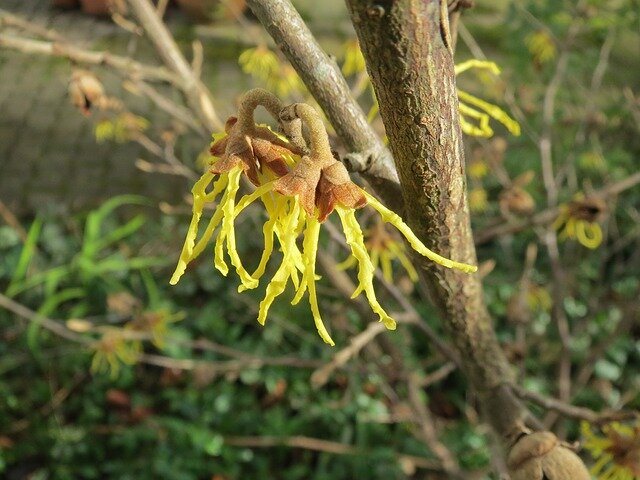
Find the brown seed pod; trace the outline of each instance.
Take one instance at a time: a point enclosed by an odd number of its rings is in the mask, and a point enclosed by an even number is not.
[[[68,91],[72,104],[81,110],[82,113],[87,116],[91,114],[91,109],[94,105],[101,109],[101,103],[106,100],[104,89],[101,83],[95,75],[90,71],[78,69],[73,72],[68,87]]]
[[[590,480],[591,476],[580,458],[571,450],[560,442],[552,432],[543,431],[522,435],[510,449],[507,460],[507,464],[512,480]]]

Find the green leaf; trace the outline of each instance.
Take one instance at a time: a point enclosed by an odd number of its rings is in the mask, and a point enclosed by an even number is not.
[[[18,261],[16,268],[13,273],[11,281],[6,292],[7,296],[12,297],[16,294],[16,285],[26,277],[27,270],[35,252],[36,247],[42,226],[42,220],[37,217],[32,224],[30,228]]]

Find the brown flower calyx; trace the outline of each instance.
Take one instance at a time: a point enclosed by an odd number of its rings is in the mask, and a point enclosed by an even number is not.
[[[290,172],[285,157],[302,153],[296,146],[288,143],[280,138],[266,127],[257,126],[254,121],[253,112],[258,105],[262,105],[276,118],[282,105],[279,99],[267,91],[260,89],[254,89],[246,93],[241,99],[238,117],[233,116],[229,117],[225,125],[227,136],[213,143],[210,148],[210,153],[220,159],[212,165],[210,172],[217,174],[228,172],[237,165],[241,165],[247,176],[254,185],[258,186],[262,183],[260,179],[260,174],[267,174],[264,169],[268,169],[276,177],[281,177]]]
[[[512,480],[590,480],[591,476],[582,461],[567,445],[563,443],[551,432],[543,431],[530,433],[526,430],[521,432],[509,450],[507,464]]]
[[[72,104],[78,108],[85,116],[89,116],[93,106],[101,107],[101,103],[106,100],[105,92],[102,84],[92,72],[86,70],[78,69],[73,71],[68,87],[68,91]]]
[[[298,195],[301,205],[309,215],[314,215],[316,206],[318,209],[318,220],[323,223],[338,203],[348,208],[359,208],[365,205],[367,201],[360,188],[352,182],[346,168],[340,161],[335,159],[331,151],[327,133],[320,116],[314,108],[305,104],[293,104],[283,109],[280,113],[280,119],[285,123],[300,118],[308,126],[310,154],[303,156],[291,172],[277,180],[274,185],[274,191],[290,196]]]
[[[591,223],[600,221],[607,215],[607,204],[602,198],[593,196],[581,199],[577,199],[568,203],[568,213],[570,217],[579,220],[583,220]]]

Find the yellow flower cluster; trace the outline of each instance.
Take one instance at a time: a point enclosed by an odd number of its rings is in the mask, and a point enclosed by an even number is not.
[[[265,90],[255,89],[243,95],[238,117],[227,122],[227,136],[214,143],[211,152],[219,158],[213,160],[211,167],[193,187],[193,215],[178,264],[169,283],[176,284],[184,273],[188,263],[201,254],[216,232],[214,247],[214,265],[225,277],[229,270],[224,258],[226,252],[240,280],[239,292],[256,288],[264,275],[277,239],[282,255],[281,263],[267,285],[265,295],[259,307],[258,322],[264,325],[270,307],[291,281],[295,291],[291,304],[297,304],[307,292],[315,325],[322,339],[331,346],[335,344],[321,319],[316,290],[316,258],[321,225],[334,209],[340,218],[346,241],[358,266],[358,286],[352,297],[364,293],[371,307],[388,329],[395,329],[395,322],[378,302],[373,286],[375,268],[367,250],[363,234],[355,215],[355,209],[367,203],[380,213],[382,220],[395,226],[417,252],[443,266],[473,273],[476,267],[447,259],[427,249],[400,218],[372,196],[351,182],[345,167],[332,156],[326,132],[318,112],[304,103],[283,107],[278,99]],[[255,202],[260,202],[267,217],[263,227],[264,249],[258,266],[252,274],[244,267],[236,248],[235,221],[242,211]],[[254,124],[253,111],[257,105],[263,105],[280,122],[300,123],[305,122],[309,130],[309,145],[299,149],[295,146],[307,142],[299,137],[289,143],[269,130]],[[213,203],[222,195],[202,234],[198,235],[205,204]],[[236,201],[243,172],[257,188]]]
[[[472,95],[465,91],[458,89],[460,121],[463,132],[469,136],[490,137],[495,133],[488,123],[492,118],[503,124],[513,135],[520,135],[520,125],[499,107]],[[345,42],[344,49],[344,62],[342,68],[345,77],[365,72],[365,62],[356,39]],[[500,68],[493,62],[473,59],[454,66],[456,75],[473,68],[485,69],[496,75],[500,74]],[[374,95],[372,107],[368,113],[367,118],[370,123],[380,111]],[[360,86],[356,91],[364,90]]]
[[[595,198],[586,198],[582,195],[578,195],[575,200],[567,204],[561,205],[559,214],[553,225],[553,228],[560,231],[559,240],[575,239],[584,246],[590,249],[595,249],[601,245],[603,238],[602,230],[598,220],[604,216],[606,211],[606,205],[601,199]]]
[[[634,425],[612,422],[602,428],[603,435],[596,434],[587,422],[581,423],[581,431],[585,440],[583,444],[584,448],[588,450],[596,461],[590,471],[599,480],[637,480],[640,476],[640,424],[636,421]]]

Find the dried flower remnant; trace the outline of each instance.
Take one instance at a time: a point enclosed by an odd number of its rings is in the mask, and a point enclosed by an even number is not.
[[[507,461],[508,470],[512,480],[590,480],[590,475],[580,458],[566,445],[561,442],[553,433],[546,431],[534,432],[526,431],[521,433],[509,450]]]
[[[559,240],[575,239],[584,246],[591,249],[595,249],[602,243],[603,235],[601,227],[599,223],[606,215],[607,209],[607,205],[601,198],[595,197],[586,198],[579,194],[576,199],[560,207],[560,212],[556,220],[553,225],[553,228],[560,231]]]
[[[124,326],[125,330],[146,334],[151,337],[151,341],[159,350],[165,347],[166,338],[169,333],[170,325],[185,318],[184,312],[174,313],[164,309],[140,312]]]
[[[585,439],[584,448],[589,451],[596,462],[591,468],[591,472],[598,480],[634,480],[640,478],[640,423],[637,421],[632,425],[613,422],[601,428],[604,435],[595,434],[587,422],[581,423],[581,431]]]
[[[91,371],[95,373],[106,371],[110,372],[111,378],[116,378],[120,371],[122,364],[128,365],[132,365],[136,362],[141,349],[141,344],[139,340],[134,340],[127,338],[126,333],[122,330],[113,328],[106,330],[100,339],[93,344],[94,354],[91,365]]]
[[[534,211],[535,207],[535,202],[532,196],[523,188],[530,183],[534,177],[534,171],[527,171],[516,178],[509,187],[505,189],[500,193],[499,200],[500,211],[506,216],[510,214],[523,215],[527,215]]]
[[[223,257],[225,248],[240,279],[239,291],[256,288],[266,269],[277,239],[282,255],[281,263],[268,283],[259,309],[258,322],[264,324],[273,301],[283,293],[290,281],[296,291],[291,304],[297,304],[306,293],[315,325],[321,338],[330,345],[335,345],[322,320],[317,299],[315,266],[321,225],[334,210],[339,214],[346,240],[358,266],[358,285],[353,297],[363,292],[374,311],[387,328],[395,329],[395,322],[378,303],[373,286],[374,267],[366,247],[362,231],[355,216],[355,210],[368,203],[381,214],[382,220],[395,226],[417,252],[448,268],[456,268],[466,272],[474,272],[476,267],[446,259],[427,249],[400,218],[352,182],[343,164],[333,157],[325,128],[318,112],[307,104],[295,104],[282,108],[278,99],[264,90],[257,89],[247,92],[242,98],[237,119],[233,118],[227,123],[226,136],[213,143],[210,153],[219,159],[212,162],[211,167],[193,187],[193,216],[179,261],[170,283],[175,285],[185,271],[187,264],[201,253],[217,231],[214,249],[214,266],[225,275],[229,272]],[[250,275],[243,266],[235,246],[235,220],[245,208],[257,201],[262,202],[267,218],[263,226],[264,248],[258,267]],[[263,105],[292,137],[292,143],[253,122],[253,112],[258,105]],[[215,201],[221,194],[221,199],[200,238],[196,241],[204,205]],[[257,188],[236,202],[240,179],[243,173]],[[302,136],[300,121],[308,127],[308,145]]]
[[[105,101],[106,97],[103,85],[93,73],[86,70],[78,69],[73,71],[68,87],[68,91],[72,104],[78,108],[86,116],[90,116],[93,105],[99,107]]]

